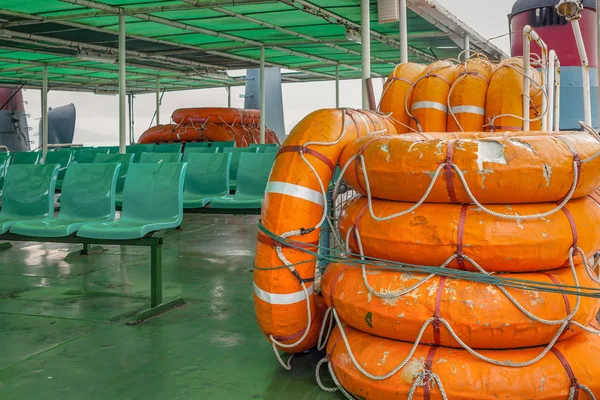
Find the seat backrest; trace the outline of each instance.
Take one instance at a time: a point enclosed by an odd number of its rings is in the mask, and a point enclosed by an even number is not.
[[[131,154],[135,154],[133,163],[134,162],[139,162],[142,153],[146,152],[147,153],[152,153],[154,152],[155,144],[137,144],[135,145],[130,145],[126,146],[126,153]]]
[[[140,157],[139,163],[176,163],[181,161],[182,153],[142,153]]]
[[[37,164],[33,165],[21,164],[17,164],[9,166],[5,180],[0,216],[13,219],[17,219],[25,217],[46,217],[53,214],[54,210],[54,195],[59,166],[54,164]]]
[[[184,156],[184,160],[188,165],[185,180],[184,189],[186,193],[207,195],[209,194],[222,196],[229,194],[229,171],[231,159],[231,154],[227,153],[194,153],[188,153]]]
[[[192,153],[219,153],[219,148],[217,147],[196,147],[188,148],[186,147],[184,151],[184,155],[186,155]]]
[[[251,148],[247,147],[241,148],[233,148],[230,147],[222,149],[224,153],[232,153],[230,171],[229,176],[230,180],[235,180],[237,176],[238,167],[241,154],[244,153],[256,153],[258,148]]]
[[[5,177],[8,166],[10,162],[11,154],[8,152],[0,152],[0,190],[3,188],[4,182]]]
[[[235,196],[242,195],[263,196],[274,161],[276,154],[272,153],[242,153],[239,160],[237,179],[236,178],[237,186]]]
[[[118,154],[119,152],[119,146],[99,146],[94,148],[94,150],[98,151],[98,153],[105,154]]]
[[[263,148],[258,148],[259,151],[257,152],[262,153],[278,153],[280,149],[279,147],[261,147]]]
[[[120,167],[119,163],[85,163],[71,165],[67,170],[62,186],[61,203],[59,219],[66,218],[87,221],[114,219],[115,213],[115,195],[117,179]]]
[[[118,163],[121,165],[118,174],[116,189],[116,193],[120,193],[123,191],[124,181],[128,171],[130,163],[133,163],[134,154],[97,154],[94,159],[94,163]]]
[[[108,149],[95,149],[91,148],[93,149],[85,149],[75,154],[75,156],[74,161],[78,163],[93,163],[96,155],[99,154],[108,154]]]
[[[132,163],[129,168],[124,187],[122,203],[121,220],[125,221],[129,220],[154,222],[169,221],[176,221],[181,222],[183,218],[183,194],[184,180],[187,164],[183,163],[163,163],[159,164],[141,163]]]
[[[73,151],[54,151],[52,152],[48,152],[45,160],[45,164],[59,164],[61,169],[66,168],[71,162],[73,158]]]
[[[211,147],[218,147],[220,148],[219,152],[223,152],[223,148],[230,147],[235,147],[235,141],[216,141],[211,143]]]
[[[159,144],[155,146],[154,151],[156,153],[181,153],[182,147],[182,143],[162,143],[164,144]]]
[[[12,157],[11,164],[38,164],[42,155],[42,152],[29,151],[31,152],[14,152]]]
[[[200,147],[209,147],[210,143],[211,142],[187,142],[185,143],[185,147],[184,149]]]

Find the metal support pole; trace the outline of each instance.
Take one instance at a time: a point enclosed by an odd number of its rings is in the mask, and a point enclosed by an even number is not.
[[[231,88],[230,86],[226,86],[227,94],[227,100],[228,108],[231,108],[231,92]]]
[[[600,59],[600,12],[597,10],[600,10],[600,0],[596,0],[596,14],[597,22],[596,27],[597,25],[597,44],[599,51],[597,54]],[[600,108],[600,67],[598,69],[597,67],[598,79],[598,98],[599,100],[598,104]],[[599,108],[598,112],[599,126],[600,124],[600,110]],[[600,66],[598,62],[596,66]]]
[[[151,308],[156,307],[162,303],[162,246],[158,245],[152,245],[151,248]]]
[[[554,50],[549,51],[549,58],[548,73],[546,89],[548,97],[548,112],[545,117],[547,121],[547,126],[549,132],[555,130],[553,124],[554,120],[555,102],[555,75],[556,69],[555,64],[556,58],[556,54]]]
[[[408,38],[407,15],[407,9],[406,0],[398,0],[399,8],[399,25],[400,53],[401,57],[400,58],[402,64],[408,62]]]
[[[158,76],[156,79],[156,125],[160,125],[160,79]]]
[[[129,93],[128,98],[128,105],[129,127],[129,143],[132,144],[134,143],[134,133],[135,129],[134,124],[135,124],[134,113],[134,95]]]
[[[369,97],[367,87],[367,79],[371,77],[371,73],[370,34],[370,0],[361,0],[361,35],[362,69],[362,108],[366,110],[369,109]]]
[[[592,122],[591,111],[591,88],[590,81],[589,62],[582,34],[579,23],[579,20],[573,19],[571,23],[581,61],[582,67],[583,104],[584,108],[584,122],[590,126]]]
[[[43,77],[41,98],[42,118],[42,133],[41,131],[42,139],[42,146],[43,158],[45,162],[48,149],[48,98],[47,100],[48,92],[48,66],[45,64],[43,67]]]
[[[262,144],[266,143],[265,137],[266,135],[265,119],[266,107],[265,84],[265,50],[263,45],[260,48],[260,143]]]
[[[465,33],[464,40],[464,50],[467,58],[469,57],[470,53],[470,35],[466,34]]]
[[[119,58],[118,56],[119,68],[119,152],[124,155],[126,151],[126,40],[125,17],[124,15],[119,15],[119,27],[118,50]]]
[[[339,68],[339,64],[336,64],[336,71],[335,90],[336,108],[339,108],[340,106],[340,81]]]

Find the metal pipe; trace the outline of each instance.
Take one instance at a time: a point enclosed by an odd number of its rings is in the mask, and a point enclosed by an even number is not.
[[[589,125],[592,125],[591,108],[591,90],[590,79],[589,62],[578,19],[572,19],[571,23],[582,65],[583,92],[584,122]]]
[[[67,143],[63,143],[61,144],[48,144],[48,148],[65,148],[78,147],[82,147],[85,145],[81,144]]]
[[[129,144],[134,144],[135,121],[134,112],[134,95],[129,93],[128,98],[128,105],[129,127]]]
[[[361,0],[361,41],[362,63],[362,108],[365,110],[369,109],[369,97],[367,85],[367,79],[371,77],[370,48],[370,0]]]
[[[48,151],[48,93],[48,69],[47,65],[43,65],[43,79],[41,95],[42,121],[42,150],[44,162]]]
[[[156,79],[156,125],[160,125],[160,79],[158,76]]]
[[[555,66],[556,54],[554,50],[550,50],[549,54],[548,75],[546,88],[548,96],[548,102],[549,106],[547,116],[546,114],[547,125],[550,131],[555,131],[554,123],[555,100]]]
[[[266,129],[265,122],[266,114],[265,116],[266,110],[265,81],[265,49],[263,45],[260,48],[260,105],[260,143],[262,144],[266,143]]]
[[[118,51],[119,55],[118,59],[119,65],[119,151],[122,155],[126,153],[126,63],[126,36],[125,15],[119,15],[119,30]]]
[[[561,87],[561,83],[560,79],[561,71],[560,61],[557,56],[555,63],[555,89],[554,87],[555,92],[554,97],[555,97],[554,110],[554,131],[560,131],[560,104],[561,98],[560,93]]]
[[[523,41],[523,66],[524,70],[523,87],[522,102],[523,124],[523,130],[528,131],[530,126],[529,117],[530,79],[531,74],[530,69],[530,41],[529,34],[532,30],[531,26],[526,26],[523,31],[524,40]]]
[[[530,113],[529,109],[530,105],[530,81],[532,76],[531,69],[531,41],[534,41],[538,44],[542,51],[542,64],[541,66],[543,79],[546,81],[546,75],[548,60],[548,48],[546,44],[534,30],[531,26],[526,25],[523,30],[523,68],[524,72],[523,83],[523,93],[522,97],[523,101],[523,130],[527,132],[530,128]],[[546,96],[542,96],[542,112],[548,113],[547,107],[548,108]],[[542,130],[547,131],[547,120],[545,114],[542,118]],[[543,90],[545,90],[542,85]]]
[[[339,65],[340,64],[336,65],[336,70],[335,89],[335,94],[336,108],[339,108],[340,106],[340,80],[339,69]]]
[[[231,88],[230,86],[226,86],[227,96],[227,100],[228,108],[231,108],[231,100],[232,102],[231,95]]]
[[[600,4],[600,0],[596,0],[596,11],[597,25],[596,23],[597,29],[597,42],[598,50],[597,54],[600,59]],[[598,69],[597,67],[598,79],[598,105],[600,108],[600,66]],[[597,118],[599,119],[598,122],[599,126],[600,124],[600,110],[599,108]],[[597,63],[597,66],[600,65],[600,63]]]
[[[408,63],[408,38],[407,15],[407,7],[406,0],[398,0],[399,12],[399,28],[400,50],[400,57],[401,63]]]
[[[466,54],[466,57],[469,57],[470,51],[470,35],[466,33],[465,32],[464,39],[464,50]]]

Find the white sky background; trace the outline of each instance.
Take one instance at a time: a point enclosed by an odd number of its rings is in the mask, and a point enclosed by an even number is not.
[[[74,102],[77,110],[76,131],[73,143],[83,143],[87,145],[118,145],[118,96],[98,95],[87,93],[50,91],[48,97],[49,107],[56,107]],[[516,0],[437,0],[441,5],[486,38],[496,37],[508,33],[507,16]],[[311,112],[318,109],[335,107],[335,82],[319,82],[317,83],[289,83],[283,85],[283,96],[286,128],[287,134],[303,118]],[[161,110],[161,123],[168,123],[171,114],[175,109],[185,107],[227,107],[227,94],[224,88],[164,93]],[[149,127],[155,106],[155,94],[135,95],[135,135],[136,139]],[[32,149],[38,146],[38,126],[41,113],[40,90],[26,89],[24,94],[27,112],[31,115],[29,119],[30,137],[33,142]],[[340,88],[341,107],[361,108],[361,86],[359,80],[341,81]],[[232,88],[232,107],[243,108],[243,100],[238,96],[245,91],[244,86]],[[509,50],[509,40],[507,36],[492,41],[508,54]],[[381,95],[382,83],[380,79],[374,80],[376,100]]]

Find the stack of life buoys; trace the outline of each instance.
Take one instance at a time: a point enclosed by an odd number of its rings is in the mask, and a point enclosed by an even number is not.
[[[594,360],[600,356],[600,341],[597,323],[599,280],[589,261],[600,248],[600,197],[595,191],[600,185],[600,143],[597,136],[585,132],[419,133],[396,135],[391,117],[373,112],[343,109],[316,111],[296,126],[280,150],[267,187],[258,236],[254,275],[254,296],[257,319],[283,367],[292,368],[278,352],[296,353],[316,347],[327,349],[327,356],[318,366],[328,365],[335,387],[320,386],[329,391],[341,390],[348,398],[373,399],[526,399],[591,399],[600,393],[599,368]],[[315,273],[320,230],[328,220],[325,190],[338,163],[342,169],[344,181],[359,194],[341,207],[339,238],[345,245],[345,254],[331,260],[322,277]]]
[[[260,111],[243,109],[211,107],[213,108],[185,108],[175,110],[171,117],[172,123],[165,125],[159,125],[152,127],[143,133],[138,142],[143,143],[210,141],[235,141],[237,147],[246,147],[250,144],[260,143]],[[265,132],[265,143],[280,143],[279,139],[273,131],[267,128]]]
[[[379,107],[380,112],[389,113],[398,133],[415,132],[472,132],[523,131],[524,119],[530,120],[530,131],[540,130],[547,111],[543,108],[544,93],[542,76],[536,69],[532,69],[530,78],[529,115],[523,116],[523,86],[524,74],[522,58],[511,58],[495,64],[475,54],[463,62],[456,64],[450,61],[438,61],[426,66],[413,63],[399,64],[390,75],[385,83]]]

